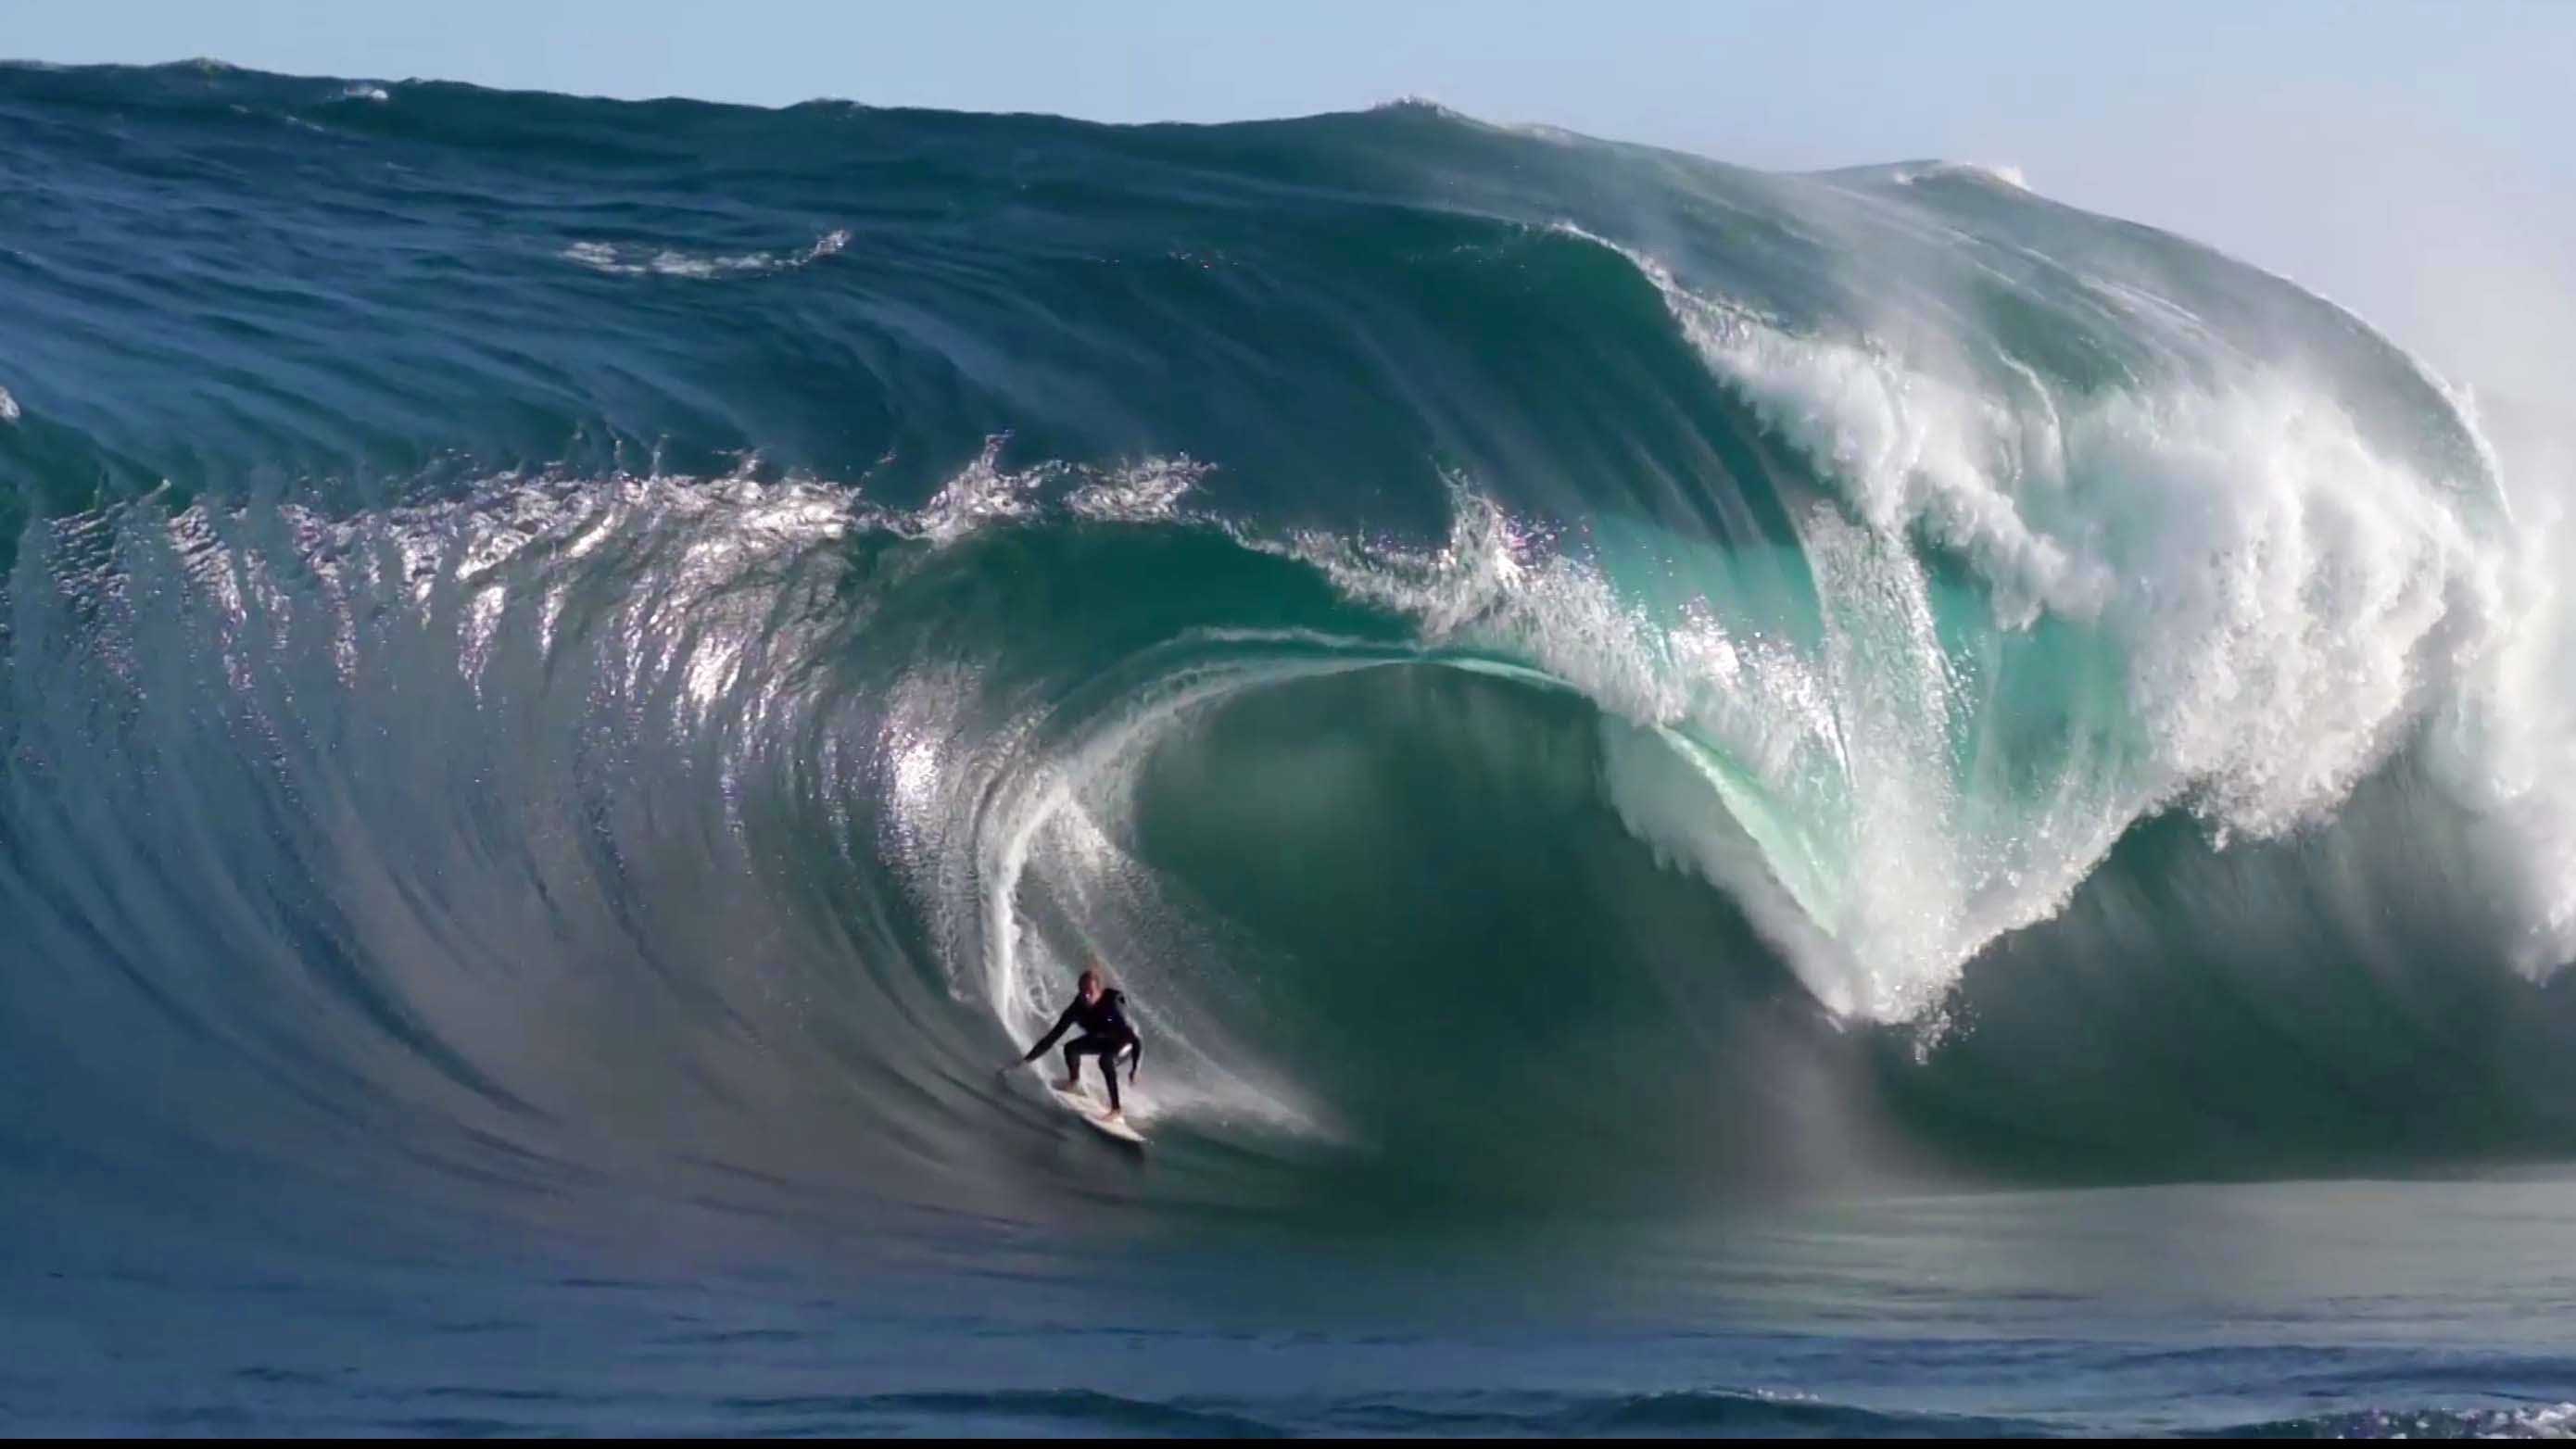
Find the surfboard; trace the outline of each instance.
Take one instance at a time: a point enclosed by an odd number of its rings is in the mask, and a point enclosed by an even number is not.
[[[1080,1090],[1069,1092],[1049,1084],[1046,1089],[1052,1097],[1092,1127],[1105,1135],[1141,1147],[1148,1141],[1125,1121],[1110,1119],[1107,1107]]]

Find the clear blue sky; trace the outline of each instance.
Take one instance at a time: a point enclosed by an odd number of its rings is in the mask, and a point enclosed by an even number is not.
[[[2576,0],[2181,0],[2162,6],[1987,0],[1857,3],[1696,0],[1292,0],[906,0],[901,5],[787,0],[0,0],[0,56],[63,62],[144,62],[207,56],[262,69],[381,78],[429,77],[627,97],[675,94],[776,105],[826,95],[878,104],[1053,112],[1107,120],[1212,120],[1342,109],[1417,94],[1496,121],[1537,121],[1769,167],[1797,168],[1931,156],[2017,164],[2044,194],[2197,235],[2351,305],[2454,372],[2556,402],[2576,387]]]

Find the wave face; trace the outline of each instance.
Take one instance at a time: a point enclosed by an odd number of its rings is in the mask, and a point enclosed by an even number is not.
[[[1375,1221],[1399,1204],[1545,1210],[1911,1174],[2138,1178],[2559,1154],[2576,1145],[2576,1002],[2554,972],[2576,946],[2576,771],[2554,522],[2435,379],[2344,311],[2196,244],[2054,204],[1986,171],[1924,164],[1790,177],[1403,106],[1278,123],[1132,128],[812,104],[772,112],[275,77],[201,67],[0,71],[0,614],[0,1048],[28,1089],[0,1095],[0,1140],[34,1178],[148,1194],[225,1174],[578,1219],[605,1200],[1004,1217],[1161,1210]],[[1157,1170],[1103,1185],[1025,1090],[992,1077],[1096,951],[1134,996],[1150,1043],[1137,1095]]]

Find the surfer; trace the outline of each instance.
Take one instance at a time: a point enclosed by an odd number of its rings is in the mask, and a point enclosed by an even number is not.
[[[1077,994],[1044,1037],[1021,1058],[1022,1064],[1037,1061],[1070,1027],[1081,1026],[1083,1034],[1065,1046],[1066,1077],[1059,1085],[1060,1091],[1079,1091],[1081,1058],[1097,1054],[1109,1094],[1110,1120],[1124,1120],[1116,1064],[1123,1055],[1128,1062],[1131,1085],[1141,1056],[1141,1039],[1126,1017],[1124,993],[1107,987],[1098,969],[1086,969],[1079,976]]]

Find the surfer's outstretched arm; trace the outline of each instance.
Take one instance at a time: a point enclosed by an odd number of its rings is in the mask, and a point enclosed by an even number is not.
[[[1032,1062],[1049,1050],[1058,1039],[1073,1026],[1077,1009],[1081,1004],[1079,997],[1070,1003],[1047,1033],[1020,1059],[1023,1063]]]

